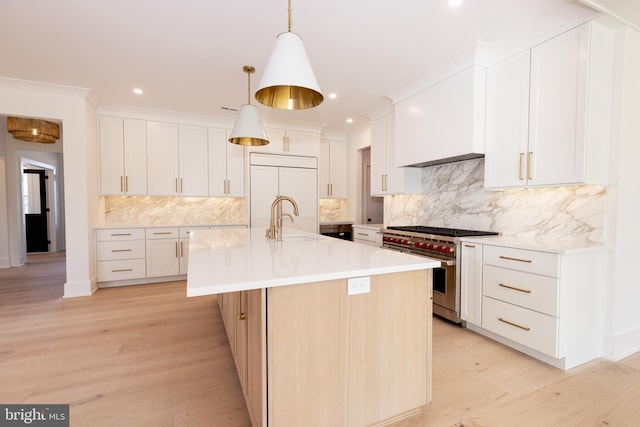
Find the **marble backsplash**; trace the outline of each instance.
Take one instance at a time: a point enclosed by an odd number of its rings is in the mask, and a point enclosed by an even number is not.
[[[504,190],[500,191],[484,189],[484,158],[423,168],[422,185],[423,195],[398,195],[385,197],[384,214],[386,225],[425,225],[497,231],[505,235],[516,235],[520,237],[562,239],[591,242],[604,242],[606,188],[597,186],[575,186]]]
[[[105,225],[110,226],[128,225],[133,226],[191,225],[238,224],[244,225],[248,224],[247,211],[247,200],[243,198],[192,197],[109,196],[104,197]]]
[[[319,222],[333,222],[340,221],[344,220],[345,216],[346,208],[346,200],[340,199],[319,199]]]

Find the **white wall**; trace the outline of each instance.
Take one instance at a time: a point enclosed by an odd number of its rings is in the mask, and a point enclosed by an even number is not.
[[[63,87],[0,78],[0,115],[14,115],[62,121],[61,138],[64,142],[63,158],[66,178],[64,183],[66,228],[66,270],[65,297],[90,295],[95,288],[95,269],[92,227],[96,224],[98,198],[97,193],[97,164],[96,119],[95,108],[87,101],[87,91],[83,89]],[[16,237],[11,235],[17,228],[17,193],[5,179],[7,191],[3,206],[8,218],[6,233],[9,237],[10,252],[14,254]],[[5,153],[5,164],[15,163],[16,159]],[[4,229],[0,234],[5,234]]]
[[[613,152],[611,167],[611,179],[607,242],[611,245],[606,292],[606,299],[604,352],[606,357],[617,360],[640,350],[640,281],[638,277],[637,258],[640,246],[640,230],[637,225],[640,214],[640,193],[637,188],[640,181],[640,33],[627,28],[616,31],[618,49],[616,56],[617,85],[614,90],[614,102],[615,106],[612,141]]]
[[[348,137],[349,164],[347,181],[348,183],[348,196],[347,205],[350,218],[356,223],[361,223],[362,209],[360,197],[360,190],[362,187],[361,154],[359,150],[370,146],[371,142],[371,135],[369,121],[360,124],[356,124],[353,128]]]

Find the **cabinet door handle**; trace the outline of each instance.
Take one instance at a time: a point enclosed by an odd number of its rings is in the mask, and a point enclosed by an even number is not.
[[[522,259],[510,257],[504,256],[499,256],[500,259],[515,261],[519,262],[528,263],[532,263],[532,260]]]
[[[528,327],[523,326],[513,322],[506,320],[501,317],[497,319],[504,323],[521,329],[526,331],[530,331],[530,328]]]
[[[529,290],[528,290],[511,286],[503,284],[504,283],[499,283],[498,286],[504,288],[513,290],[529,294],[533,291]]]
[[[113,273],[120,272],[128,272],[134,270],[131,268],[127,268],[129,269],[118,269],[112,270]]]
[[[128,192],[128,176],[125,176],[125,192]]]
[[[175,178],[175,193],[178,193],[178,178]]]
[[[184,179],[180,178],[180,193],[184,192],[183,191],[183,180]]]
[[[333,195],[333,186],[334,185],[330,184],[331,192],[332,197]]]
[[[239,305],[238,316],[238,320],[244,320],[246,319],[246,315],[243,310],[243,308],[242,291],[239,291]]]
[[[122,252],[130,252],[133,250],[131,249],[115,249],[110,251],[113,253]]]
[[[469,244],[465,244],[464,246],[470,248],[474,248],[477,246]]]
[[[120,176],[120,186],[121,192],[124,192],[124,189],[123,176]]]
[[[109,235],[113,237],[120,236],[131,236],[131,233],[113,233]]]
[[[533,179],[532,174],[532,164],[533,152],[528,152],[527,161],[527,167],[528,173],[527,171],[528,179],[531,180]]]
[[[385,181],[385,175],[381,175],[381,190],[384,191],[385,191],[385,183],[384,185]]]
[[[524,153],[520,153],[519,166],[519,180],[524,180],[523,171]]]
[[[153,235],[169,235],[173,233],[169,231],[168,231],[166,232],[153,232]]]
[[[184,257],[184,242],[180,242],[180,257]]]
[[[179,249],[178,242],[175,242],[175,257],[178,258],[179,256]]]
[[[359,232],[356,234],[363,236],[368,236],[368,233],[363,233]]]

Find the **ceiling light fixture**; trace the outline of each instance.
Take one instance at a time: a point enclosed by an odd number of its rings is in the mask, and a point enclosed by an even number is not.
[[[311,108],[320,105],[324,98],[299,35],[291,31],[291,0],[288,0],[288,31],[277,36],[275,44],[255,96],[260,103],[273,108],[291,110],[299,110]]]
[[[143,94],[143,90],[139,88],[134,88],[133,91],[136,95],[141,95]]]
[[[243,71],[247,73],[248,79],[248,102],[240,108],[234,127],[228,140],[231,143],[246,146],[261,146],[270,144],[263,127],[256,107],[251,104],[250,100],[251,96],[250,81],[251,74],[255,72],[255,67],[247,65],[243,67]]]
[[[40,119],[36,119],[12,117],[7,117],[7,131],[12,134],[13,138],[16,139],[28,142],[54,144],[60,136],[58,124],[48,121]]]

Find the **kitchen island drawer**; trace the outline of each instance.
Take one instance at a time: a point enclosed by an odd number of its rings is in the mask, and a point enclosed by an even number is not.
[[[485,296],[483,300],[482,328],[555,358],[559,358],[558,351],[558,318],[510,304]]]
[[[501,268],[490,265],[486,265],[483,270],[483,294],[492,298],[514,304],[529,309],[557,317],[559,313],[559,279],[555,278]]]
[[[130,241],[126,240],[124,241],[101,241],[97,242],[97,261],[123,260],[130,259],[145,258],[145,240],[132,240]]]
[[[559,255],[555,253],[490,245],[485,245],[483,253],[483,264],[489,265],[553,277],[559,277]]]
[[[110,241],[133,240],[145,240],[145,228],[123,228],[121,229],[100,229],[96,230],[96,241]]]
[[[104,261],[98,262],[97,270],[98,280],[99,282],[136,279],[145,278],[146,274],[145,259],[141,259],[124,260]]]

